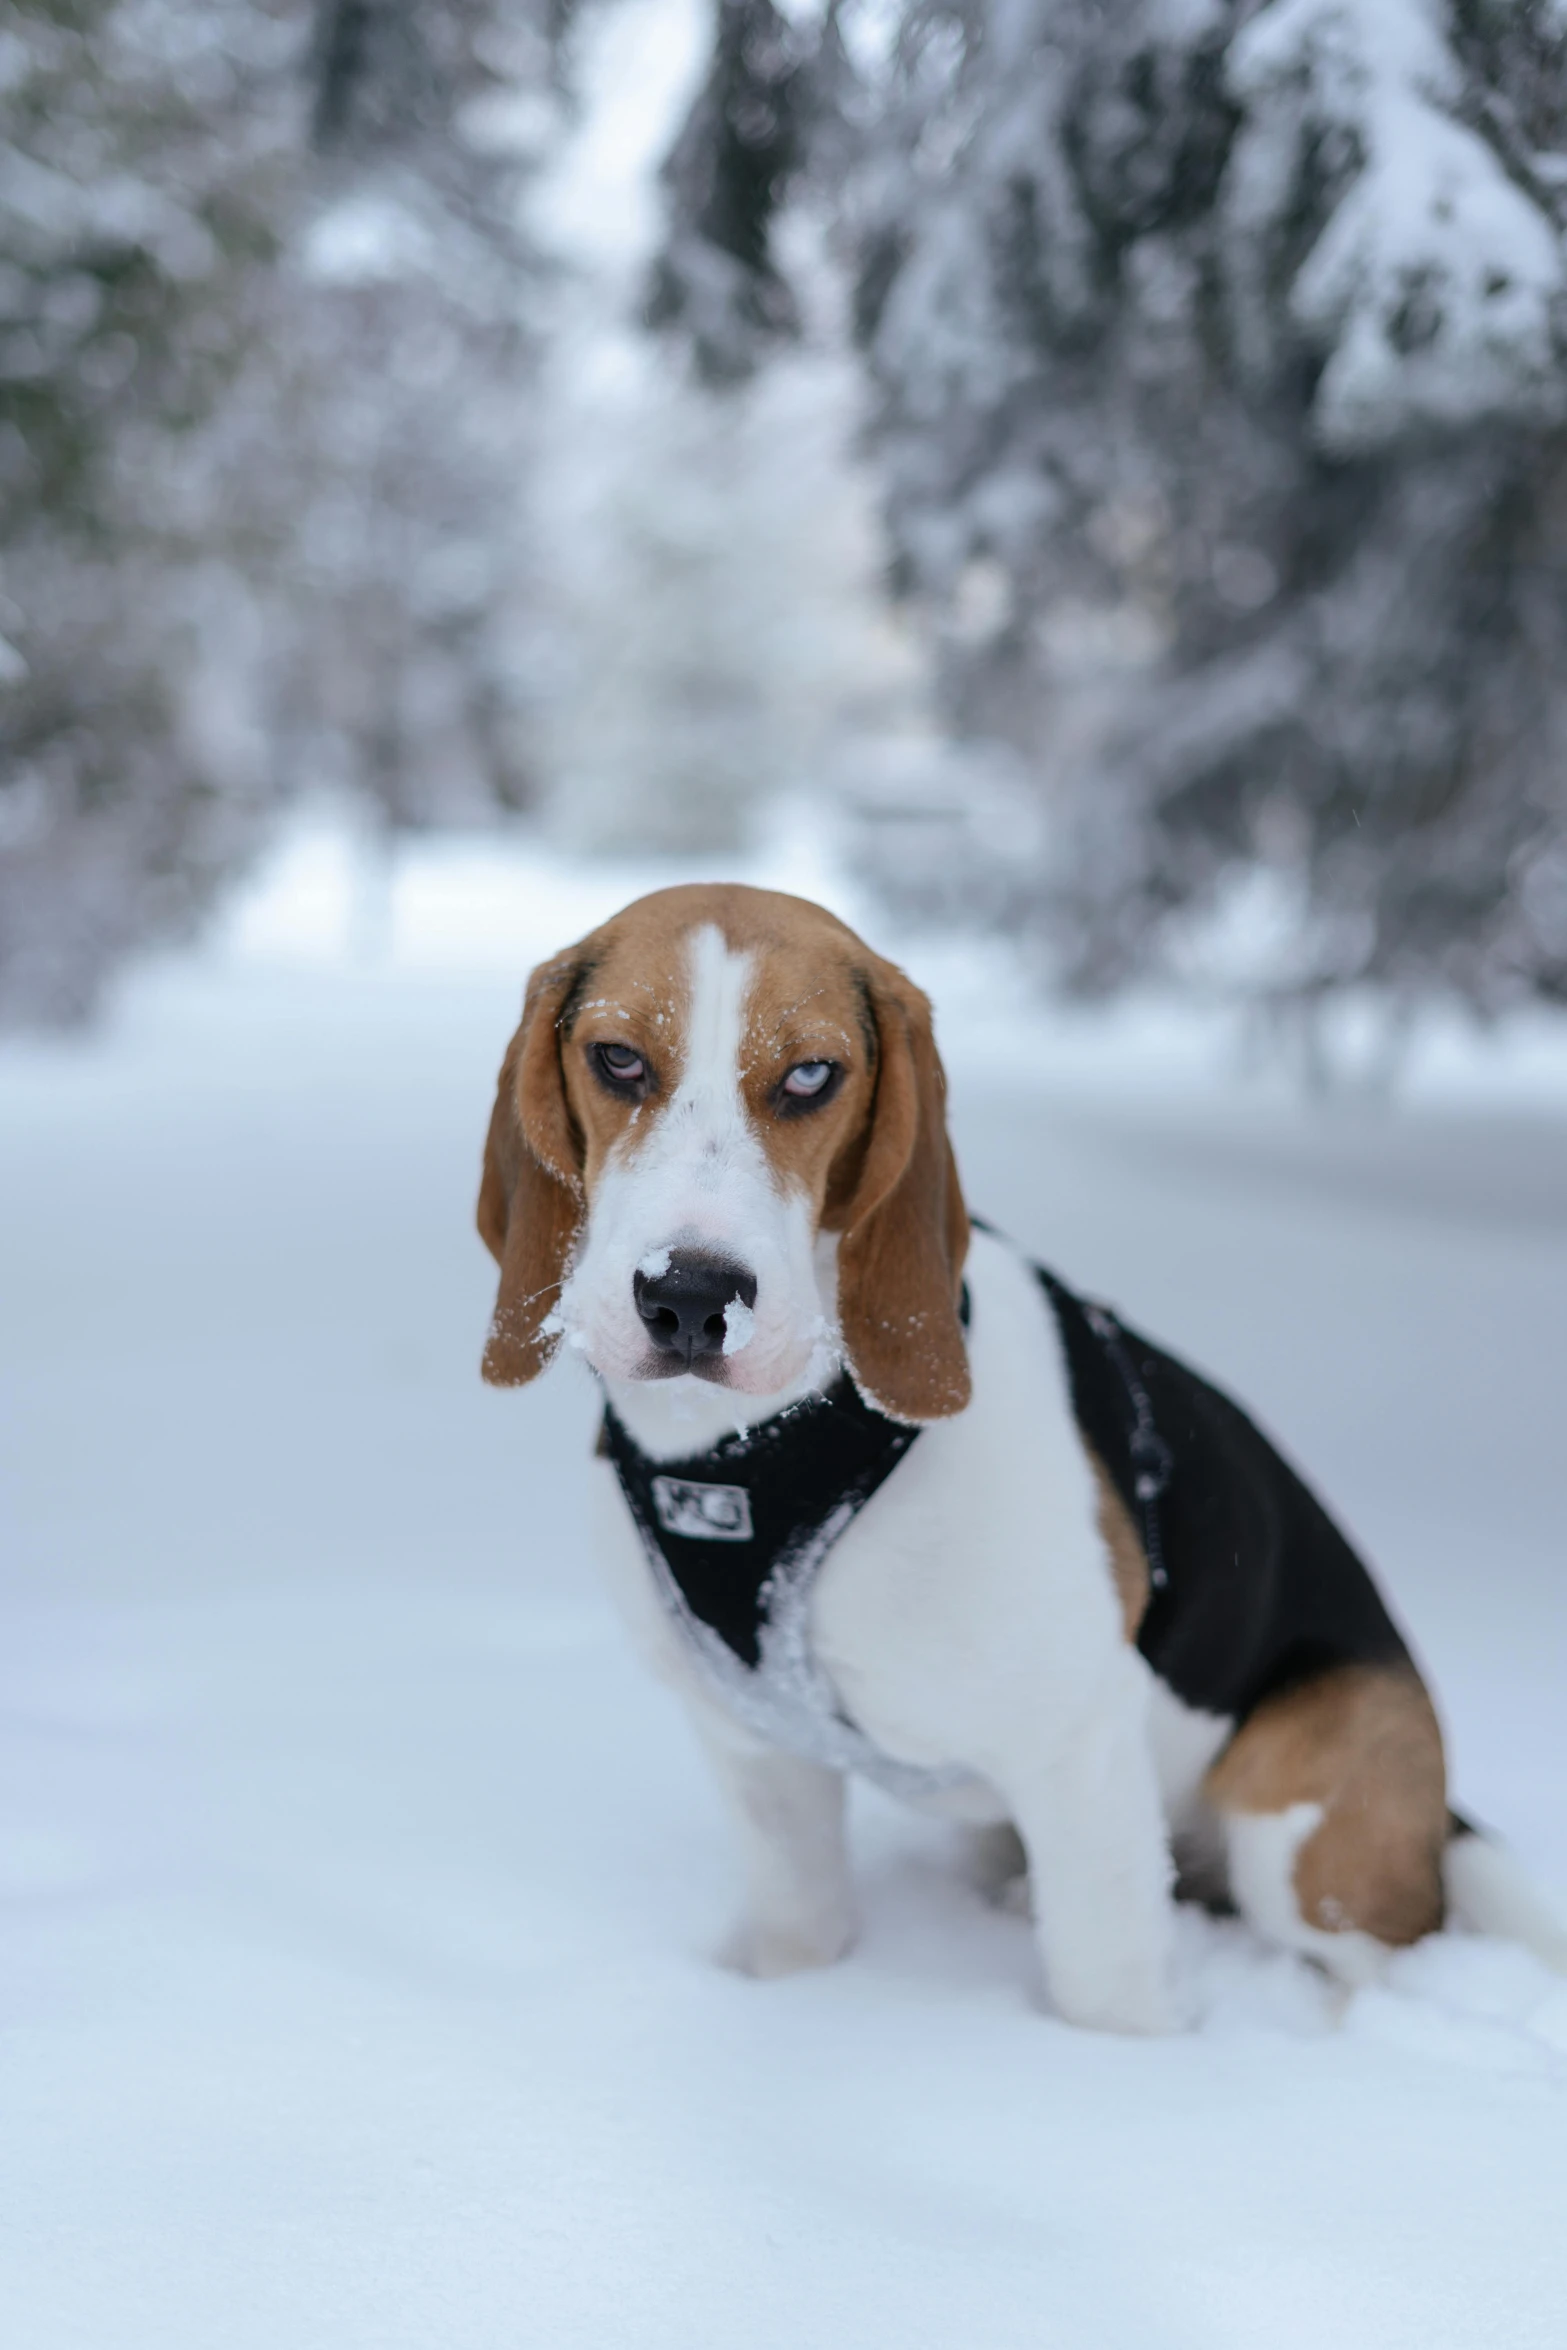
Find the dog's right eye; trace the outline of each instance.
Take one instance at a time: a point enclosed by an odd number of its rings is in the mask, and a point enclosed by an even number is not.
[[[592,1048],[592,1056],[599,1073],[614,1090],[621,1092],[640,1091],[645,1088],[648,1076],[647,1066],[642,1056],[632,1048],[618,1044],[601,1044]]]

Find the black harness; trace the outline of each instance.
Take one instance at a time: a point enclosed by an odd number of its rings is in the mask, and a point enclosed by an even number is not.
[[[604,1445],[645,1542],[656,1549],[692,1616],[716,1633],[746,1669],[757,1669],[771,1602],[799,1561],[814,1551],[829,1527],[834,1541],[913,1446],[920,1429],[895,1422],[864,1401],[846,1373],[826,1390],[683,1461],[655,1463],[642,1452],[610,1408],[605,1408]]]
[[[1248,1417],[1219,1390],[1042,1267],[1033,1267],[1059,1330],[1075,1422],[1140,1530],[1152,1586],[1137,1644],[1150,1665],[1185,1704],[1240,1720],[1272,1692],[1342,1662],[1391,1663],[1408,1655],[1363,1563],[1314,1497]],[[962,1775],[913,1772],[883,1756],[846,1720],[810,1652],[806,1615],[811,1588],[830,1547],[915,1444],[920,1431],[878,1412],[843,1374],[831,1388],[682,1461],[652,1461],[607,1407],[601,1437],[664,1592],[737,1709],[774,1740],[894,1783]]]

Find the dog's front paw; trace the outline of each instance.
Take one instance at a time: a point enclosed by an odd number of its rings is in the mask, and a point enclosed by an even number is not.
[[[743,1916],[723,1941],[717,1953],[720,1965],[756,1979],[775,1979],[832,1965],[845,1955],[854,1940],[853,1920],[846,1918],[794,1922],[762,1921]]]
[[[1198,2018],[1189,1985],[1169,1954],[1123,1952],[1117,1958],[1101,1951],[1097,1965],[1046,1963],[1044,1973],[1049,2011],[1063,2021],[1082,2029],[1136,2036],[1165,2036],[1193,2028]]]
[[[1172,1985],[1161,1983],[1133,1986],[1101,1986],[1086,1992],[1066,1993],[1052,1986],[1048,2010],[1061,2020],[1079,2028],[1131,2036],[1166,2036],[1192,2029],[1197,2019],[1195,2008]]]

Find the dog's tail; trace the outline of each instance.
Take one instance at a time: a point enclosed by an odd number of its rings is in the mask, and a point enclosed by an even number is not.
[[[1567,1975],[1567,1904],[1553,1900],[1506,1847],[1456,1813],[1449,1813],[1449,1837],[1442,1866],[1449,1913],[1471,1930],[1521,1944],[1556,1972]]]

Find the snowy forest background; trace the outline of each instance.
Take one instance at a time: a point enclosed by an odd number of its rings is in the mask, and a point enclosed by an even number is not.
[[[1397,1027],[1439,1000],[1486,1013],[1567,993],[1567,0],[574,0],[24,0],[0,13],[0,1012],[23,1023],[81,1017],[133,949],[192,927],[302,801],[330,794],[396,833],[517,821],[576,851],[735,853],[780,796],[810,795],[862,872],[905,918],[1010,933],[1058,988],[1100,995],[1152,977],[1299,1012],[1353,994]]]
[[[821,898],[909,969],[935,1002],[964,1196],[1002,1232],[1245,1401],[1365,1552],[1439,1699],[1455,1802],[1567,1897],[1567,1609],[1559,1461],[1567,1275],[1567,289],[1567,0],[268,0],[0,0],[0,1256],[0,2339],[33,2350],[788,2350],[1559,2349],[1567,2297],[1567,1984],[1506,1943],[1444,1932],[1345,2003],[1316,1971],[1183,1904],[1178,1961],[1194,2029],[1137,2046],[1042,2014],[1028,1924],[985,1900],[949,1830],[858,1790],[851,1823],[864,1932],[844,1966],[763,1986],[714,1966],[736,1881],[710,1771],[591,1572],[598,1386],[571,1355],[520,1397],[478,1377],[495,1276],[471,1218],[485,1120],[527,967],[660,882],[720,872]]]

